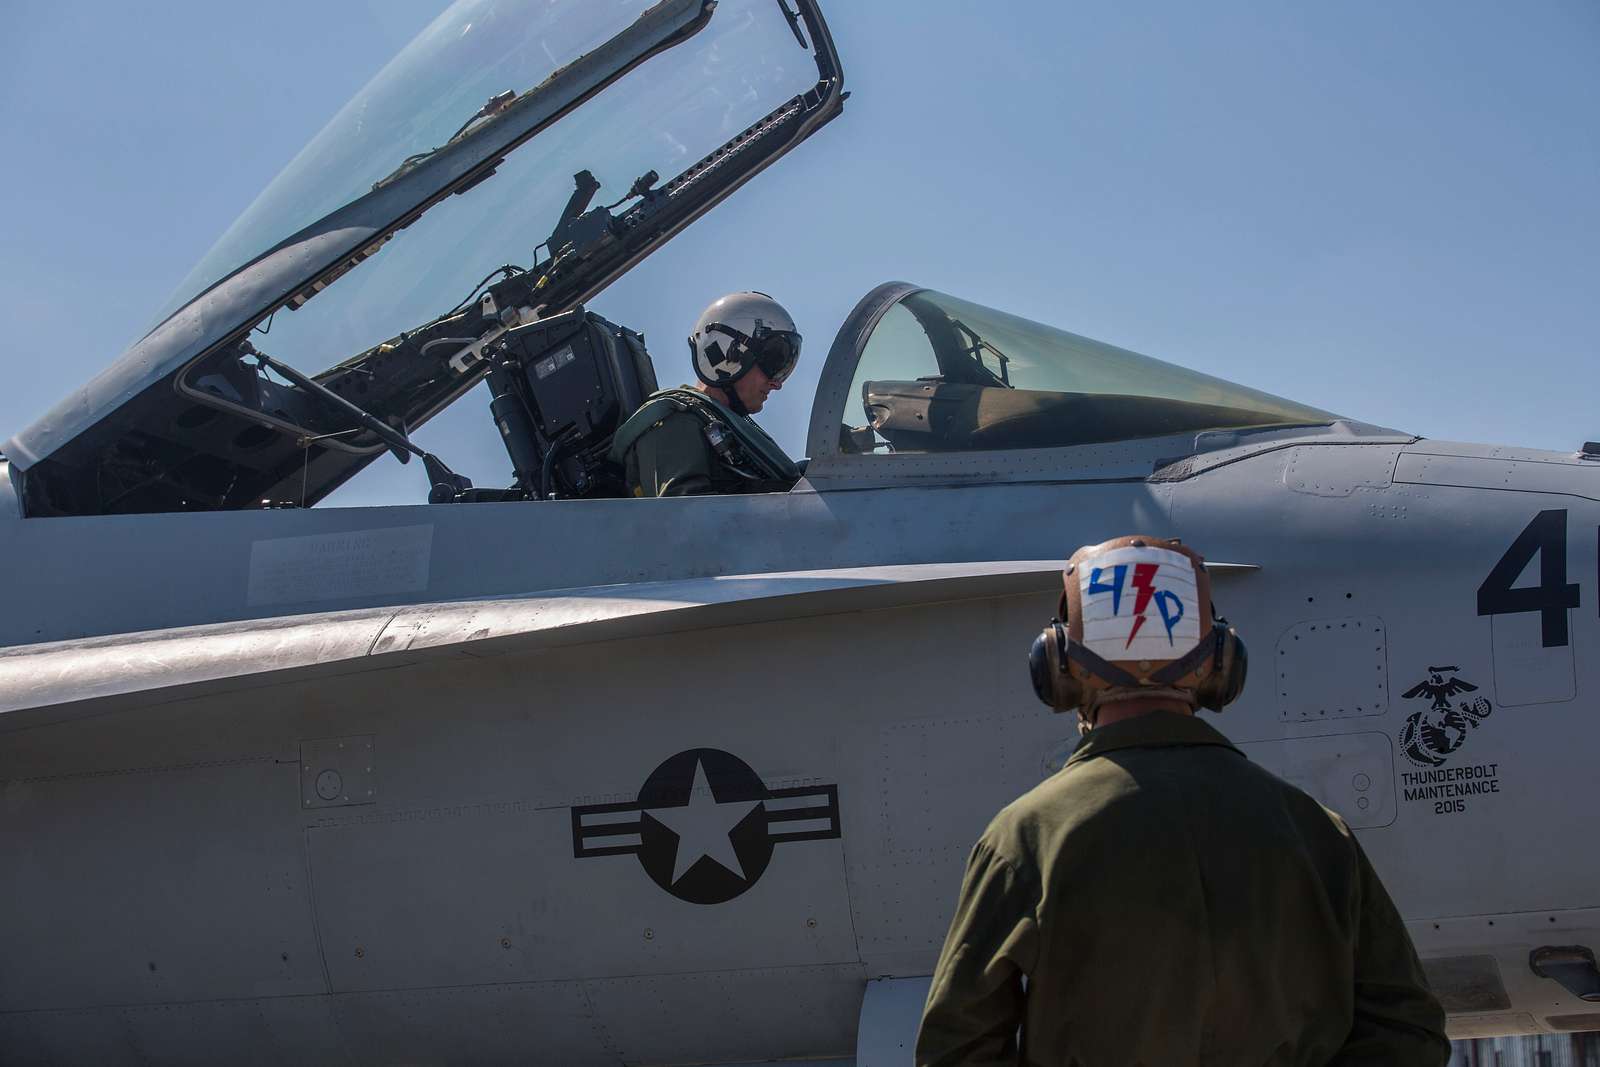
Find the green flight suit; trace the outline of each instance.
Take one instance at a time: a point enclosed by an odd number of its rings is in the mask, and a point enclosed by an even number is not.
[[[1092,730],[1062,770],[1001,811],[971,853],[955,916],[933,978],[916,1049],[918,1067],[1015,1064],[1091,1067],[1373,1064],[1442,1067],[1450,1056],[1442,1009],[1427,987],[1417,954],[1394,906],[1346,823],[1306,794],[1250,762],[1210,725],[1186,714],[1158,712]]]
[[[736,414],[718,402],[684,386],[655,393],[618,432],[613,458],[621,463],[628,492],[635,496],[673,496],[788,491],[799,478],[799,471],[773,440],[750,417]],[[729,457],[718,455],[707,435],[707,420],[702,413],[716,421],[728,434]]]
[[[718,460],[704,434],[704,425],[696,416],[682,411],[669,415],[639,437],[638,442],[626,456],[625,479],[630,491],[636,496],[675,496],[745,492],[743,479]]]

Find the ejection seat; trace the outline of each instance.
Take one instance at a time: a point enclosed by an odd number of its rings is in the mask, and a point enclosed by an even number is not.
[[[659,386],[642,335],[580,308],[509,332],[488,374],[492,414],[513,465],[517,484],[505,490],[470,490],[471,499],[547,499],[551,497],[625,497],[621,474],[607,458],[615,433]]]

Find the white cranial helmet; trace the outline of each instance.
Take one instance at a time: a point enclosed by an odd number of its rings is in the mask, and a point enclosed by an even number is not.
[[[801,337],[792,318],[782,305],[766,294],[747,291],[728,294],[712,302],[701,315],[688,339],[697,376],[705,385],[717,387],[730,386],[746,375],[753,367],[760,366],[769,379],[780,385],[793,370],[800,352]]]

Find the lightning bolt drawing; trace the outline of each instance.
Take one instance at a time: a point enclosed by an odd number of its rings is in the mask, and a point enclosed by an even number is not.
[[[1153,583],[1160,564],[1152,563],[1135,564],[1133,579],[1130,584],[1139,591],[1133,609],[1136,616],[1125,647],[1130,647],[1145,622],[1146,617],[1144,613],[1155,591]]]

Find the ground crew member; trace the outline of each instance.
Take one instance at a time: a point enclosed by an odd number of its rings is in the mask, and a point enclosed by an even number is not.
[[[698,384],[654,393],[616,433],[610,455],[622,468],[627,489],[633,496],[675,496],[696,494],[788,491],[801,475],[795,464],[750,416],[762,409],[769,394],[780,388],[798,361],[801,338],[789,313],[769,296],[754,291],[724,295],[705,309],[688,339]]]
[[[1057,710],[1078,709],[1083,736],[1063,769],[1000,812],[973,849],[951,927],[932,981],[915,1053],[918,1067],[1015,1063],[1088,1067],[1371,1064],[1442,1067],[1450,1056],[1442,1009],[1430,992],[1401,918],[1346,823],[1300,790],[1253,764],[1195,712],[1197,706],[1219,711],[1242,690],[1247,657],[1237,633],[1213,614],[1202,557],[1173,540],[1125,536],[1077,551],[1065,569],[1061,616],[1036,640],[1029,662],[1039,696]]]

